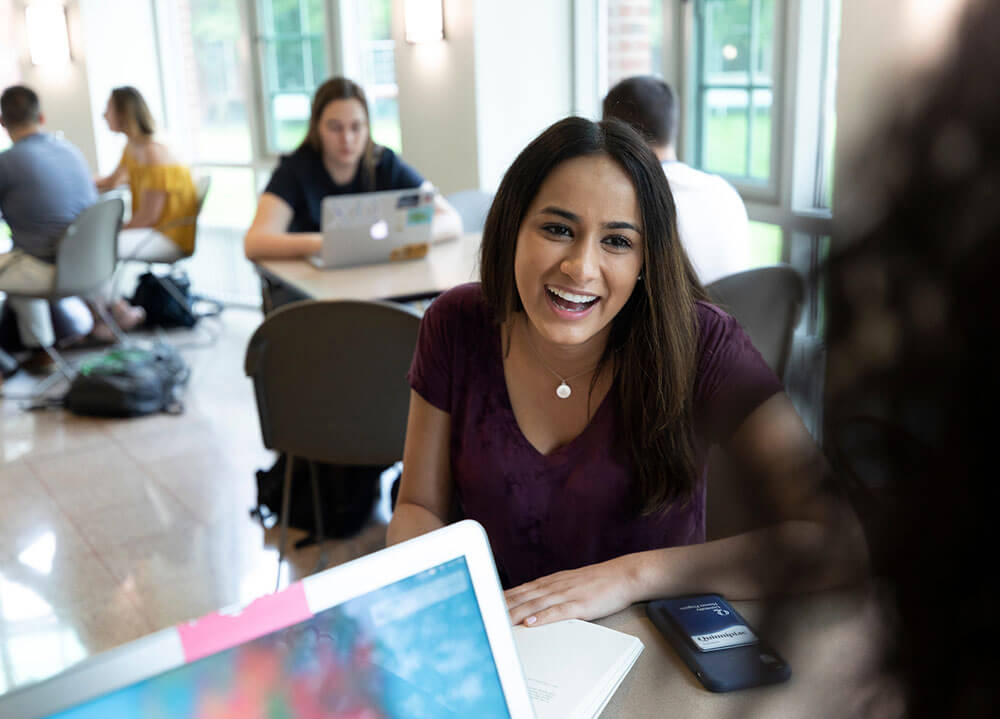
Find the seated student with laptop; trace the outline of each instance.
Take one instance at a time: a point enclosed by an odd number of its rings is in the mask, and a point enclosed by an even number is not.
[[[321,209],[323,198],[330,196],[418,188],[425,179],[388,148],[375,144],[371,138],[368,105],[363,89],[351,80],[336,76],[322,84],[315,93],[306,139],[293,153],[283,157],[260,198],[255,218],[245,237],[244,245],[246,257],[253,260],[315,256],[322,248]],[[460,216],[443,197],[435,197],[433,239],[440,240],[461,234],[462,229]]]
[[[456,497],[463,514],[485,526],[507,594],[512,621],[530,626],[570,618],[597,619],[640,601],[689,593],[715,592],[739,600],[781,591],[817,589],[851,581],[864,569],[865,548],[854,514],[824,490],[828,467],[779,382],[734,318],[710,303],[677,236],[675,213],[668,183],[655,155],[632,128],[617,119],[599,123],[570,117],[550,127],[521,153],[502,179],[481,239],[481,283],[462,285],[441,295],[425,312],[409,379],[412,387],[402,481],[387,539],[391,545],[444,525]],[[708,447],[718,443],[742,468],[770,513],[767,528],[705,543],[705,489]]]

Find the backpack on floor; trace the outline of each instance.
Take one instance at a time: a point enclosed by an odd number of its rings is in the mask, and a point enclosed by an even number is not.
[[[384,468],[371,466],[345,466],[316,462],[324,535],[329,538],[340,538],[357,534],[371,516],[379,489],[379,481]],[[286,462],[286,455],[282,453],[270,469],[256,471],[258,504],[249,512],[266,527],[270,528],[279,524]],[[296,459],[294,467],[290,500],[289,526],[312,533],[315,528],[312,487],[308,460]],[[295,546],[299,547],[311,543],[308,538]]]
[[[173,347],[160,343],[151,348],[123,347],[110,350],[82,365],[63,400],[64,407],[76,414],[91,416],[128,417],[163,412],[178,414],[182,412],[181,392],[191,373],[188,365]]]
[[[216,316],[223,310],[221,303],[191,293],[191,281],[185,272],[176,270],[167,275],[155,275],[151,272],[146,272],[139,277],[133,296],[129,301],[132,305],[142,307],[146,313],[146,325],[167,328],[180,327],[193,328],[201,318]]]

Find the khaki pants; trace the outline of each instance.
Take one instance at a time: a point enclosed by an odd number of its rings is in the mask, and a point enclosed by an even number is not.
[[[55,280],[55,265],[44,262],[20,250],[15,250],[0,255],[0,291],[13,294],[24,292],[34,294],[44,293],[51,289]],[[20,337],[25,347],[51,346],[55,340],[48,300],[40,299],[8,296],[7,301],[17,318]]]

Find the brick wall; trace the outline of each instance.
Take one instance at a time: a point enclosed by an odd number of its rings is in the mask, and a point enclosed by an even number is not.
[[[650,39],[651,7],[654,0],[608,0],[608,82],[609,88],[622,79],[635,75],[650,74],[653,70],[652,48]]]

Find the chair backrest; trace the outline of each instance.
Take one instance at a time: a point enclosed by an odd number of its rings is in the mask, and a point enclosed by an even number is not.
[[[107,197],[99,200],[80,214],[66,230],[58,245],[56,260],[56,277],[52,296],[66,296],[87,294],[101,287],[114,274],[117,258],[117,237],[121,226],[124,209],[124,203],[120,197]]]
[[[447,196],[448,202],[454,207],[461,217],[463,225],[463,230],[467,233],[482,232],[487,215],[493,200],[493,194],[476,189],[459,191]]]
[[[715,302],[739,321],[760,353],[779,378],[783,378],[791,348],[794,330],[800,316],[804,295],[804,281],[799,272],[789,265],[781,264],[772,266],[762,267],[726,276],[706,286],[706,290]]]
[[[303,301],[283,306],[269,315],[248,342],[244,371],[253,380],[264,446],[315,461],[355,465],[388,465],[402,457],[409,402],[409,387],[405,377],[415,348],[420,321],[419,314],[406,306],[385,302],[338,301]]]
[[[210,189],[212,180],[211,176],[206,175],[197,177],[194,181],[197,201],[195,214],[193,218],[195,243],[197,242],[198,228],[198,220],[203,209],[206,198]],[[190,254],[194,254],[193,246]]]
[[[202,210],[208,193],[211,186],[211,176],[199,176],[195,182],[197,202],[196,217],[199,215]]]

